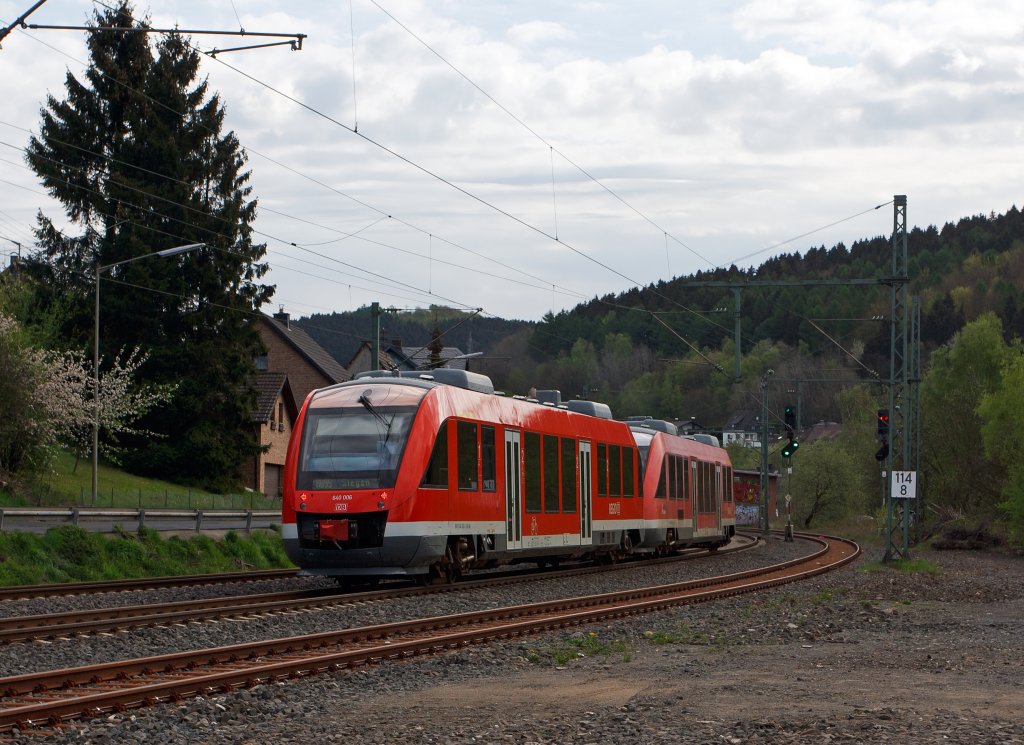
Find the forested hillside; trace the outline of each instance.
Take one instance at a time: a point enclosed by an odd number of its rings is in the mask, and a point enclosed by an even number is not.
[[[720,430],[734,411],[759,407],[758,388],[763,371],[773,369],[777,380],[788,381],[778,395],[800,405],[802,424],[841,418],[837,394],[845,384],[886,379],[889,373],[890,291],[888,284],[775,287],[758,284],[775,280],[883,279],[892,273],[891,239],[882,235],[847,246],[818,247],[773,257],[757,267],[718,269],[594,299],[571,310],[547,316],[538,324],[487,317],[438,306],[416,311],[385,309],[381,317],[381,344],[425,345],[437,327],[445,345],[484,354],[472,367],[491,375],[498,387],[510,393],[526,393],[531,387],[561,389],[563,396],[601,399],[623,415],[641,413],[672,419],[693,419],[709,429]],[[908,239],[910,294],[920,298],[923,361],[969,321],[991,311],[1000,319],[1006,340],[1024,335],[1024,215],[1014,206],[1006,214],[969,217],[942,227],[910,228]],[[369,307],[352,312],[315,315],[297,322],[341,363],[346,365],[372,329]],[[734,313],[736,300],[732,287],[701,287],[708,282],[750,283],[740,292],[741,347],[739,376],[735,369]]]
[[[754,286],[764,280],[881,279],[892,274],[891,239],[878,237],[847,246],[819,247],[770,259],[754,270],[732,267],[596,299],[505,339],[495,348],[485,370],[509,393],[524,393],[531,387],[560,389],[565,397],[579,396],[607,402],[618,417],[640,414],[692,422],[719,433],[735,412],[760,409],[763,392],[768,402],[772,467],[783,466],[777,443],[784,406],[796,406],[799,439],[818,421],[840,422],[838,438],[804,444],[792,460],[786,487],[794,497],[795,518],[804,526],[854,515],[879,515],[882,462],[876,460],[875,411],[889,404],[891,287],[887,285],[786,288]],[[913,229],[908,234],[909,291],[921,306],[920,463],[925,525],[967,521],[982,533],[1007,518],[1018,539],[1024,536],[1024,396],[1024,218],[1015,206],[1003,215],[975,216],[939,228]],[[737,357],[733,331],[735,300],[731,288],[698,287],[699,281],[751,282],[741,293],[741,347]],[[729,448],[736,466],[759,467],[757,449]]]
[[[512,361],[495,360],[485,368],[509,392],[523,392],[531,386],[559,388],[567,395],[602,398],[623,414],[642,413],[676,419],[693,417],[711,429],[721,428],[732,411],[757,405],[756,390],[763,370],[774,369],[777,379],[794,381],[782,392],[793,398],[799,393],[804,423],[840,418],[836,395],[843,381],[886,379],[889,372],[890,286],[760,287],[756,283],[773,280],[882,279],[892,274],[891,238],[880,236],[846,246],[820,247],[775,257],[754,268],[728,267],[595,299],[572,310],[547,316],[530,331],[505,339],[492,354]],[[921,299],[922,360],[971,320],[990,310],[1001,320],[1006,340],[1024,334],[1024,217],[1015,206],[1004,214],[969,217],[942,227],[912,228],[908,237],[910,294]],[[741,381],[735,382],[734,295],[730,287],[699,287],[699,282],[751,282],[741,293]]]

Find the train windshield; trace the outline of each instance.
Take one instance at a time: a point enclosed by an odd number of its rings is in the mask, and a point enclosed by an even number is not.
[[[307,412],[297,474],[297,488],[316,490],[385,488],[394,486],[400,461],[418,405],[404,395],[389,396],[387,388],[344,390],[345,394],[314,402]]]

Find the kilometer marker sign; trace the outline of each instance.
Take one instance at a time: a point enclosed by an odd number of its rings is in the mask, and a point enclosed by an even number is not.
[[[917,471],[892,471],[891,494],[891,499],[916,499]]]

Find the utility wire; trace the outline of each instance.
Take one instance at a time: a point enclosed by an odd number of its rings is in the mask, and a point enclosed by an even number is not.
[[[555,147],[520,118],[491,95],[396,17],[384,8],[375,0],[370,0],[370,2],[470,85],[542,143],[548,147],[551,153],[556,153],[563,159],[621,203],[655,228],[704,261],[714,268],[714,263],[668,232],[581,166]]]
[[[266,155],[249,147],[245,150],[308,180],[332,191],[366,208],[396,220],[400,223],[425,235],[431,234],[431,232],[400,219],[394,218],[386,212],[353,197],[339,190],[313,178]],[[329,120],[333,123],[358,135],[355,131],[342,123],[319,112],[303,103],[229,64],[217,57],[210,57],[215,61],[258,84]],[[551,283],[522,270],[503,263],[493,258],[472,250],[439,236],[435,236],[447,244],[497,264],[503,267],[544,283],[546,289]],[[104,73],[99,73],[109,78],[112,82],[145,98],[154,104],[176,114],[182,113],[165,104],[150,97],[143,92],[133,88],[114,78],[110,78]],[[25,34],[34,41],[61,55],[73,60],[82,65],[87,64],[67,53],[30,34]],[[559,286],[568,296],[587,297],[581,293]],[[190,45],[193,50],[201,54],[206,54],[197,47]],[[24,128],[8,125],[27,132]],[[638,284],[627,278],[632,284]],[[64,143],[72,146],[77,147],[70,143]]]
[[[515,216],[503,209],[463,188],[425,167],[420,165],[383,144],[361,133],[328,115],[239,69],[218,58],[214,58],[223,65],[255,83],[262,86],[314,114],[352,133],[385,152],[427,175],[443,183],[498,213],[547,238],[565,246],[575,253],[625,280],[635,286],[639,286],[640,283],[606,264],[590,256],[564,241],[560,241],[557,235],[552,235],[524,220]],[[383,12],[419,40],[461,76],[491,100],[543,142],[547,142],[494,99],[465,76],[434,50],[427,45],[390,14],[382,8],[375,2],[371,0]],[[700,315],[697,312],[654,290],[655,295],[660,296],[672,303],[681,307],[689,312]],[[774,248],[813,233],[825,228],[819,228],[778,244]],[[826,227],[840,223],[870,211],[866,211],[838,221]],[[615,195],[621,201],[650,222],[649,219],[619,197]],[[568,158],[565,159],[574,166],[578,168],[590,178],[594,178]],[[751,256],[773,249],[773,246],[759,251]],[[879,205],[872,209],[877,209],[885,205]],[[556,150],[550,145],[551,152]],[[661,230],[668,237],[667,231]],[[559,152],[560,157],[566,156]],[[600,183],[596,178],[594,183]],[[743,259],[736,260],[741,262]],[[609,190],[610,193],[615,194]]]

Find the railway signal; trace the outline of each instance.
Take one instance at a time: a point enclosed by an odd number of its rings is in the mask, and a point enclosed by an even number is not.
[[[786,458],[791,457],[799,447],[799,443],[791,436],[789,442],[784,445],[781,451],[781,455]]]
[[[877,434],[881,437],[887,437],[889,430],[889,413],[888,409],[879,409],[877,413]]]
[[[788,405],[784,407],[784,420],[788,436],[792,440],[794,436],[796,424],[796,416],[795,407]]]

